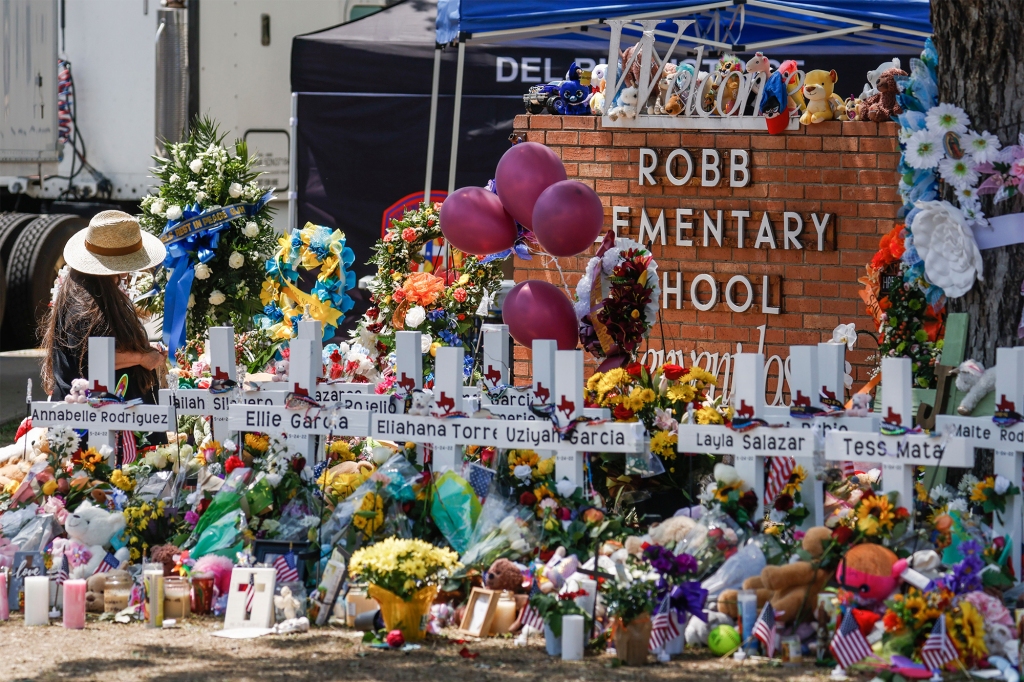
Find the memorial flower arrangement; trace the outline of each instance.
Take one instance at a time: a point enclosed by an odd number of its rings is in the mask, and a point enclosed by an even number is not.
[[[994,514],[1002,521],[1002,515],[1006,510],[1007,501],[1014,496],[1020,494],[1020,489],[1012,484],[1010,480],[1001,475],[987,477],[977,482],[971,490],[970,501],[980,506],[983,512],[987,514]]]
[[[354,551],[349,563],[349,574],[352,578],[378,586],[403,599],[410,599],[424,587],[440,585],[461,566],[457,555],[453,551],[435,546],[422,540],[389,537],[374,544]]]
[[[472,353],[476,339],[475,314],[485,300],[491,301],[499,289],[502,276],[501,261],[483,259],[448,248],[449,257],[446,268],[440,267],[440,203],[423,203],[416,209],[405,213],[401,220],[394,220],[382,239],[378,241],[369,262],[377,266],[377,272],[370,285],[371,305],[353,334],[353,340],[367,350],[378,371],[385,375],[384,390],[390,388],[393,378],[394,332],[404,330],[422,331],[424,357],[424,382],[428,388],[433,379],[432,359],[437,347],[462,345],[467,351],[467,374],[472,366]],[[428,260],[423,253],[428,245],[438,256]]]
[[[207,327],[229,323],[239,330],[252,329],[252,317],[260,310],[256,300],[264,275],[264,262],[273,249],[274,231],[268,202],[273,195],[257,184],[259,173],[253,170],[256,160],[241,139],[229,150],[214,120],[199,117],[191,127],[186,142],[165,144],[165,157],[154,157],[157,165],[152,171],[160,186],[141,202],[140,226],[157,236],[163,235],[169,251],[163,267],[157,270],[154,287],[159,294],[144,300],[150,311],[163,314],[165,335],[172,352],[190,338],[203,333]],[[192,218],[205,217],[197,229],[185,230]]]
[[[213,370],[210,357],[206,351],[207,335],[205,332],[190,339],[175,352],[175,366],[169,371],[169,379],[177,380],[177,388],[189,389],[196,388],[205,389],[209,388]],[[236,375],[241,383],[247,373],[263,372],[271,362],[282,342],[272,340],[265,330],[258,328],[241,332],[235,331],[235,341]]]
[[[585,617],[586,621],[590,621],[590,616],[575,602],[577,598],[588,596],[587,592],[582,589],[546,593],[538,591],[531,595],[529,599],[529,605],[545,623],[555,637],[560,637],[562,633],[562,618],[567,615],[580,615]]]
[[[282,235],[278,240],[278,248],[271,258],[266,261],[266,278],[262,283],[259,295],[263,309],[254,319],[259,328],[265,330],[268,336],[275,341],[285,341],[297,335],[297,323],[305,313],[322,323],[324,341],[332,339],[354,302],[347,292],[356,286],[356,276],[351,267],[355,259],[354,251],[347,246],[344,232],[308,222],[303,228],[292,230],[291,235]]]
[[[182,516],[177,508],[170,505],[164,500],[149,500],[136,497],[122,511],[126,522],[125,535],[131,562],[138,562],[147,556],[151,548],[164,544],[177,536],[182,542],[188,529]]]
[[[596,358],[608,358],[600,365],[602,370],[626,364],[634,360],[641,343],[649,334],[657,318],[660,301],[660,289],[656,263],[650,251],[641,244],[628,238],[616,238],[610,230],[602,245],[588,263],[583,276],[576,285],[574,305],[584,348]]]
[[[825,525],[832,530],[833,541],[845,546],[867,542],[889,545],[894,538],[900,538],[906,531],[910,513],[906,508],[897,505],[897,493],[881,494],[876,491],[881,472],[876,468],[866,473],[858,474],[826,486],[825,508],[826,516]]]

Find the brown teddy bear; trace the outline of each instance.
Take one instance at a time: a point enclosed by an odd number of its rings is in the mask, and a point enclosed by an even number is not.
[[[907,76],[906,72],[894,67],[882,73],[876,86],[878,93],[858,102],[856,110],[856,120],[865,121],[883,122],[892,120],[893,116],[903,113],[896,99],[897,89],[895,76]]]
[[[790,623],[797,621],[800,617],[812,615],[815,604],[815,595],[826,585],[832,572],[816,567],[809,561],[798,561],[784,566],[766,566],[759,575],[749,578],[743,582],[743,589],[756,590],[758,609],[770,600],[779,622]],[[802,548],[815,559],[819,559],[824,552],[824,546],[831,537],[831,531],[824,527],[813,527],[807,531],[802,541]],[[717,609],[735,619],[739,616],[737,602],[738,590],[726,590],[719,597]]]
[[[514,593],[523,591],[523,574],[515,563],[505,558],[500,558],[493,563],[484,576],[484,580],[486,588],[499,591],[503,590]]]

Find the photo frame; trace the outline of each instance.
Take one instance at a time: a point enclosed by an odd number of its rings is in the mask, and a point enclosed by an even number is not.
[[[476,637],[487,637],[496,612],[499,592],[494,590],[474,587],[469,598],[464,616],[460,625],[459,631],[463,634]]]
[[[310,542],[296,542],[258,539],[254,541],[253,554],[257,563],[271,565],[274,559],[280,556],[286,555],[290,552],[296,556],[296,568],[298,572],[300,581],[304,582],[308,576],[307,561],[318,559],[316,551],[310,551]]]

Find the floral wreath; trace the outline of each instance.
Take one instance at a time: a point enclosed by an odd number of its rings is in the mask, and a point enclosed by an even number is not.
[[[447,269],[441,269],[441,250],[440,203],[421,203],[417,209],[406,212],[400,220],[393,220],[382,239],[376,243],[370,262],[378,267],[370,286],[371,304],[353,335],[353,340],[369,351],[370,358],[384,377],[377,390],[388,391],[394,380],[393,371],[396,330],[421,330],[424,355],[424,383],[428,388],[433,379],[432,357],[440,346],[462,346],[472,352],[476,335],[474,316],[481,307],[490,302],[500,287],[502,272],[500,260],[479,258],[451,248]],[[466,374],[473,366],[473,353],[466,354]],[[425,247],[438,255],[432,258],[424,256]]]
[[[350,268],[355,259],[354,251],[346,245],[345,232],[307,223],[303,228],[292,230],[291,235],[280,236],[278,251],[266,263],[266,279],[263,284],[260,299],[264,306],[263,314],[255,316],[256,323],[275,340],[287,340],[296,336],[298,322],[306,311],[312,318],[323,322],[323,340],[332,339],[346,312],[352,309],[354,302],[346,292],[356,286],[356,275]],[[301,288],[311,280],[315,272],[315,282],[308,293]]]
[[[594,257],[589,261],[584,275],[577,284],[574,305],[579,326],[580,337],[585,349],[597,358],[607,358],[601,367],[601,371],[626,364],[634,359],[642,340],[648,336],[657,318],[660,293],[656,263],[651,253],[642,244],[627,238],[616,238],[613,231],[609,231]]]

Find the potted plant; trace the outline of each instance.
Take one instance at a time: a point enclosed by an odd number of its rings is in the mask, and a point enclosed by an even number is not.
[[[452,551],[434,546],[422,540],[391,537],[375,544],[357,550],[350,559],[349,572],[351,577],[369,583],[368,594],[380,604],[382,617],[388,630],[400,630],[407,642],[421,641],[426,634],[427,615],[440,587],[450,574],[460,567],[457,555]]]
[[[646,663],[652,626],[651,614],[656,604],[656,586],[653,575],[639,562],[631,558],[626,570],[626,580],[606,581],[601,586],[608,615],[611,619],[617,657],[627,665],[642,665]]]
[[[546,652],[551,656],[561,656],[562,616],[573,614],[590,617],[575,601],[578,597],[588,596],[583,589],[576,591],[567,591],[557,594],[538,592],[531,596],[529,603],[531,608],[544,620]]]

